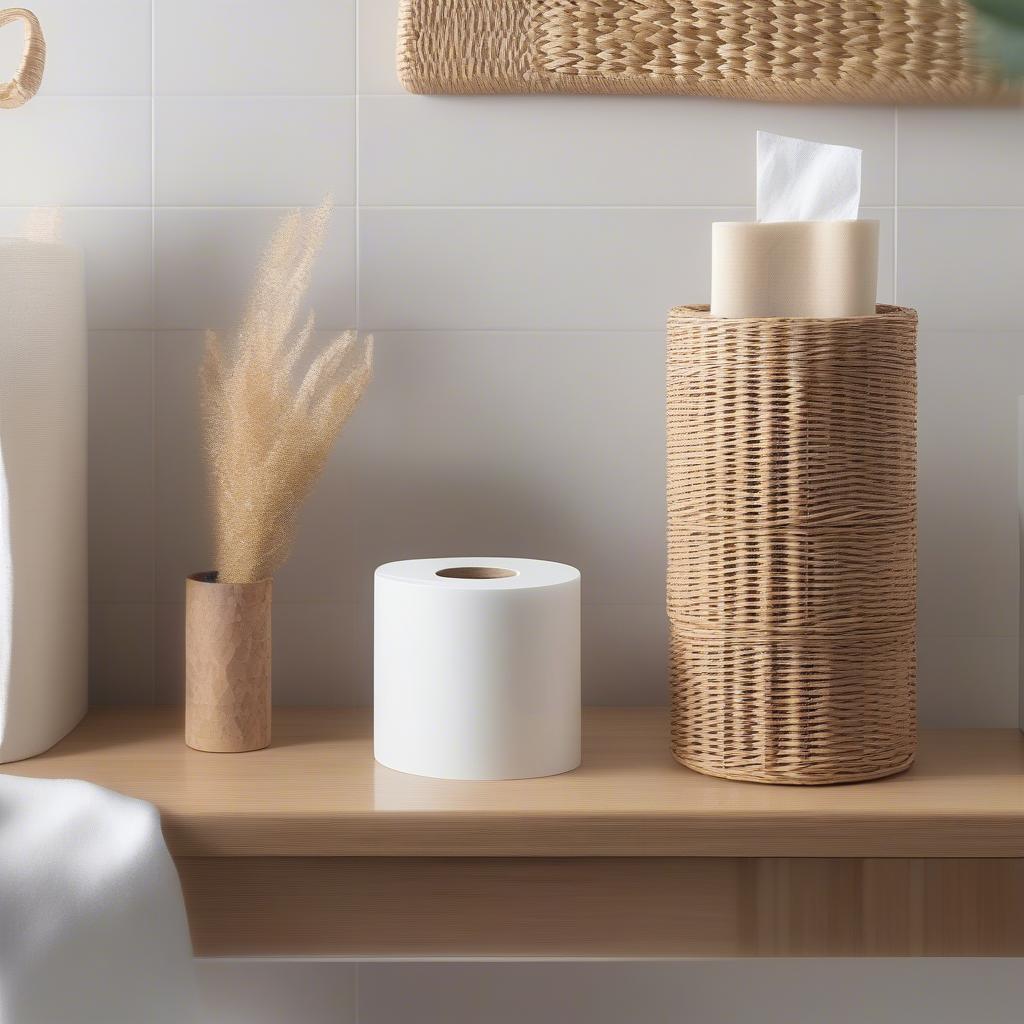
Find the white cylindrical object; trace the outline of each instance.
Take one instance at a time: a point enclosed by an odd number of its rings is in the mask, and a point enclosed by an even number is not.
[[[575,568],[557,563],[514,558],[474,558],[415,559],[383,565],[375,573],[374,672],[374,746],[377,762],[402,772],[447,779],[492,780],[538,777],[566,772],[580,764],[580,574]]]
[[[0,576],[0,763],[30,757],[49,748],[79,721],[87,706],[87,377],[82,254],[70,246],[0,238]]]
[[[712,315],[730,318],[769,317],[805,317],[828,318],[867,316],[876,313],[879,223],[876,219],[842,221],[744,222],[715,222],[712,227]]]

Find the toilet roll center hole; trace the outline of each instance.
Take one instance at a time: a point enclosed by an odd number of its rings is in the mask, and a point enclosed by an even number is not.
[[[436,575],[445,578],[479,580],[510,578],[518,575],[517,571],[498,567],[474,566],[456,566],[436,571]]]

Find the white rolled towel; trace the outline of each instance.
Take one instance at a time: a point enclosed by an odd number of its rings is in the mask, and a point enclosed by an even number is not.
[[[163,841],[158,812],[150,805],[81,781],[29,779],[0,775],[0,1020],[5,1024],[194,1024],[198,1019],[196,984],[187,922],[177,873]]]

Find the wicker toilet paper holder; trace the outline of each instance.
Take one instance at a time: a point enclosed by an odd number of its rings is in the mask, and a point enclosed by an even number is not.
[[[911,765],[916,747],[916,312],[880,305],[875,315],[840,319],[712,317],[702,306],[682,306],[669,313],[667,355],[668,568],[667,595],[671,628],[672,744],[677,760],[702,773],[738,780],[806,785],[859,781],[895,774]]]

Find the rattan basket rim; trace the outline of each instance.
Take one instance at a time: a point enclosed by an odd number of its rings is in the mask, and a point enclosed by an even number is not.
[[[861,316],[841,317],[832,318],[787,316],[779,317],[760,317],[738,318],[718,316],[711,314],[709,304],[704,303],[678,305],[669,309],[669,317],[684,320],[697,320],[707,322],[731,322],[749,324],[761,322],[775,324],[795,323],[800,324],[818,323],[835,324],[876,324],[881,320],[897,320],[909,322],[918,322],[918,312],[915,308],[886,304],[876,304],[876,313]]]

